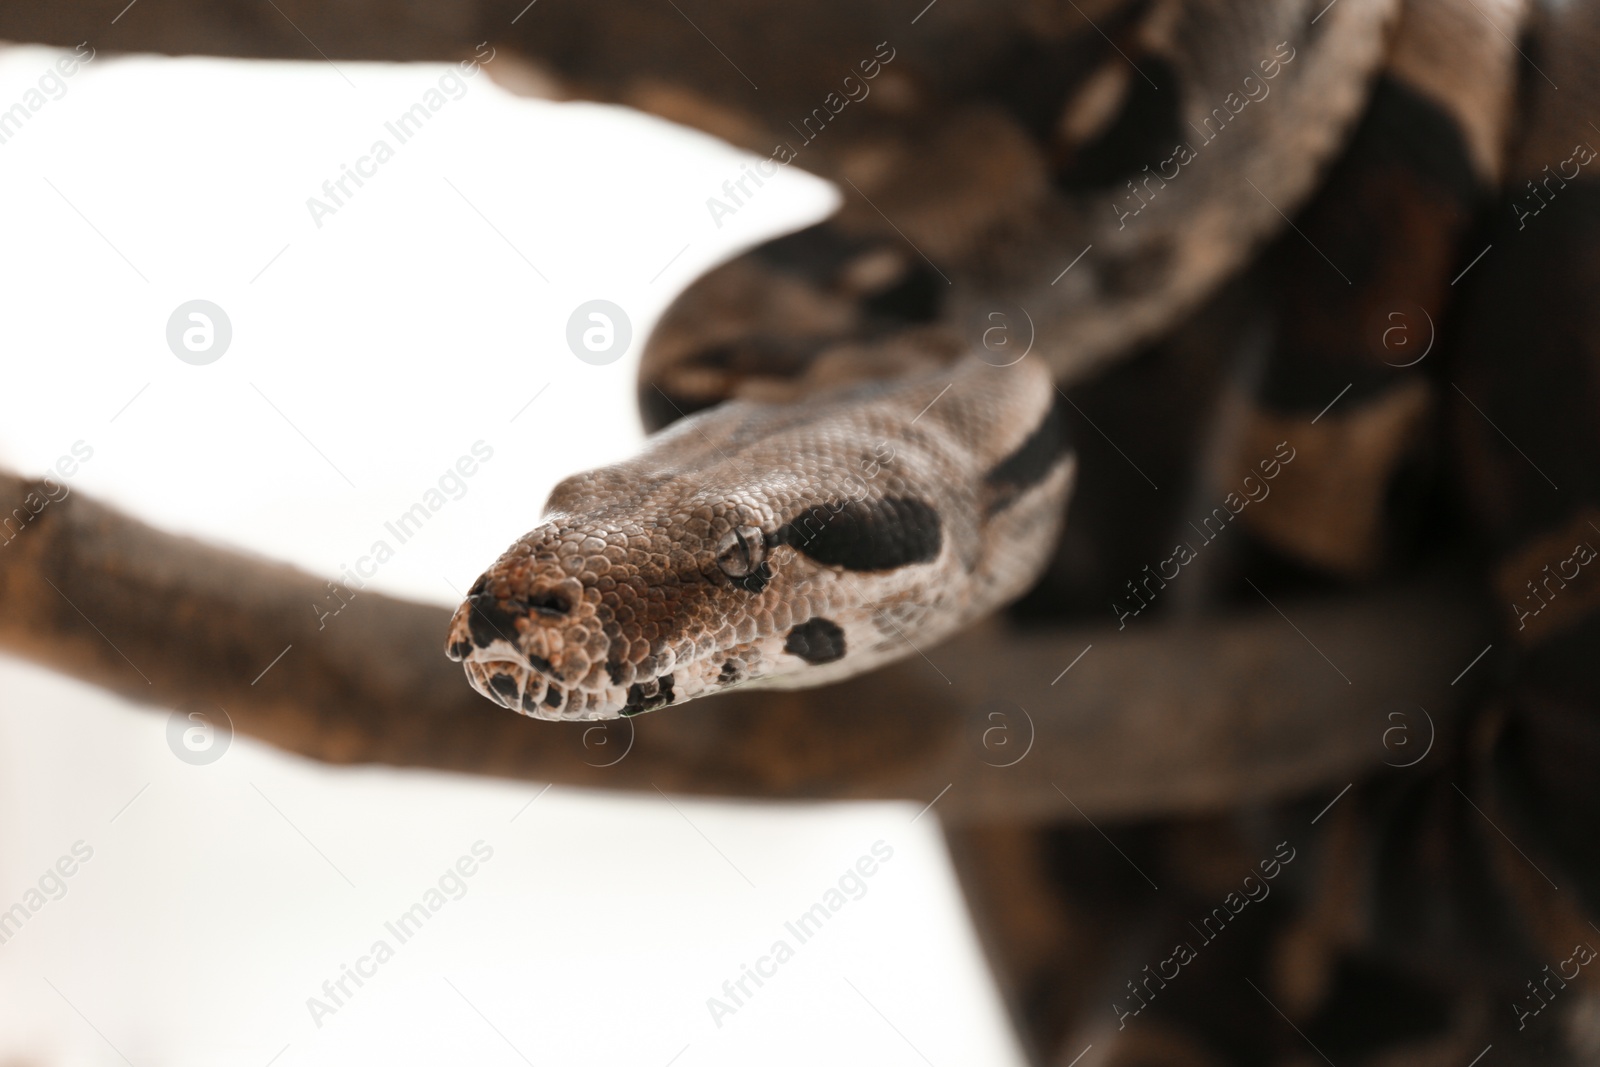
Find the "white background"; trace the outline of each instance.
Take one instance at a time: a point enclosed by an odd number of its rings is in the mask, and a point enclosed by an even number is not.
[[[163,527],[246,548],[334,577],[480,439],[495,456],[375,577],[375,588],[447,605],[535,516],[559,476],[625,455],[639,443],[632,385],[638,345],[665,304],[699,273],[743,247],[826,214],[835,193],[818,179],[788,171],[717,229],[704,206],[743,157],[709,138],[616,109],[513,99],[479,74],[319,229],[304,203],[436,83],[444,68],[97,58],[0,149],[7,241],[0,262],[0,346],[5,394],[0,467],[39,474],[81,440],[95,453],[70,484]],[[37,1065],[584,1064],[1018,1063],[961,905],[932,814],[913,822],[918,805],[744,805],[598,795],[516,784],[439,774],[324,768],[241,738],[212,766],[180,763],[165,746],[166,717],[14,660],[0,658],[0,910],[11,906],[80,839],[94,855],[0,951],[0,1062]],[[705,1005],[880,838],[895,856],[741,1011],[716,1028]],[[425,929],[319,1029],[305,1004],[480,839],[495,854]],[[584,365],[565,346],[567,315],[595,297],[617,302],[633,318],[635,350],[609,367]],[[166,319],[179,304],[198,297],[220,304],[233,322],[232,347],[209,367],[183,364],[165,346]],[[0,111],[21,99],[59,53],[22,47],[0,52]]]

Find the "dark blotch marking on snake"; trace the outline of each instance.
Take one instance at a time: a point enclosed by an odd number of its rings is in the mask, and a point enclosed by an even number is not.
[[[752,257],[775,271],[795,277],[824,292],[837,289],[841,277],[853,264],[879,247],[873,242],[849,235],[830,223],[821,223],[767,243],[752,251]],[[919,262],[910,265],[889,285],[863,298],[862,309],[870,318],[896,323],[933,321],[940,311],[944,288],[942,281],[932,269]]]
[[[751,255],[763,264],[780,272],[810,280],[828,281],[839,273],[849,263],[870,247],[867,241],[847,235],[836,227],[822,222],[768,242],[752,250]]]
[[[449,658],[455,661],[459,661],[463,660],[472,653],[474,647],[472,643],[468,641],[458,641],[451,644],[447,652]]]
[[[508,674],[498,673],[490,677],[490,687],[503,698],[503,702],[509,707],[516,707],[519,700],[517,683],[515,679]]]
[[[1389,76],[1378,77],[1363,117],[1319,197],[1315,218],[1322,223],[1383,210],[1385,224],[1339,227],[1349,261],[1373,264],[1393,256],[1393,266],[1418,263],[1427,245],[1399,254],[1387,250],[1395,226],[1415,227],[1418,233],[1449,214],[1470,215],[1490,192],[1481,184],[1461,127],[1439,103]],[[1276,353],[1266,362],[1256,402],[1274,414],[1308,420],[1318,415],[1332,396],[1349,387],[1336,412],[1409,385],[1421,366],[1401,374],[1386,361],[1405,362],[1409,348],[1377,352],[1382,361],[1372,359],[1368,350],[1335,340],[1335,335],[1350,336],[1367,313],[1364,293],[1334,299],[1310,267],[1325,267],[1317,260],[1293,263],[1275,283],[1286,323],[1317,316],[1275,335]],[[1427,327],[1410,314],[1385,316],[1362,332],[1369,345],[1383,345],[1387,328],[1405,326],[1420,332]],[[1350,322],[1350,332],[1329,330],[1329,321]]]
[[[609,679],[613,685],[621,685],[624,674],[624,664],[619,661],[611,661],[607,663],[605,668]]]
[[[543,703],[547,706],[553,708],[559,708],[563,701],[563,695],[562,691],[553,686],[547,686],[546,691],[543,697]]]
[[[836,623],[824,618],[814,618],[791,629],[785,641],[785,651],[797,656],[813,665],[833,662],[843,658],[846,653],[845,633]]]
[[[527,653],[525,655],[528,662],[533,668],[546,675],[559,681],[565,680],[560,672],[554,669],[552,664],[546,659],[535,654]]]
[[[1065,409],[1068,401],[1058,390],[1053,403],[1037,426],[1019,446],[986,473],[984,483],[990,494],[985,510],[989,515],[1002,510],[1028,489],[1042,482],[1072,450]]]
[[[737,662],[733,660],[728,660],[723,663],[719,673],[718,680],[719,684],[727,685],[739,680],[742,674],[742,670]]]
[[[500,608],[492,594],[480,593],[467,598],[473,609],[469,617],[469,627],[473,641],[479,648],[486,648],[498,639],[514,645],[517,634],[515,622],[519,614]],[[540,672],[558,680],[564,680],[563,676],[547,659],[531,653],[525,653],[528,664]],[[451,649],[452,653],[464,643],[459,643]]]
[[[1170,154],[1172,145],[1185,139],[1181,109],[1183,77],[1173,65],[1155,54],[1145,52],[1137,56],[1141,78],[1128,78],[1119,110],[1112,122],[1091,140],[1079,145],[1064,144],[1055,133],[1062,105],[1037,113],[1047,124],[1038,127],[1038,135],[1053,142],[1055,185],[1066,193],[1079,194],[1117,190],[1151,158]],[[1057,64],[1071,70],[1074,64],[1056,59]],[[1118,30],[1107,29],[1114,38]]]
[[[919,499],[894,497],[873,501],[826,502],[813,507],[779,527],[770,537],[769,545],[789,545],[820,564],[856,571],[888,570],[937,558],[942,544],[942,530],[939,516],[932,506]]]
[[[488,593],[476,593],[467,598],[472,610],[469,616],[469,628],[473,642],[480,648],[486,648],[496,640],[503,640],[513,644],[517,633],[514,614],[499,607],[496,597]]]
[[[650,682],[636,683],[630,686],[627,692],[626,703],[621,712],[622,716],[627,717],[658,709],[670,705],[674,699],[674,677],[669,672]]]
[[[893,284],[863,301],[861,306],[869,315],[894,323],[919,323],[935,321],[941,310],[945,287],[933,269],[920,261],[909,265],[905,273]]]

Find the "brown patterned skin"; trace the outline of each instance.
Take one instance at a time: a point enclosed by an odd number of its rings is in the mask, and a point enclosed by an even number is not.
[[[1102,1063],[1294,1063],[1320,1052],[1340,1064],[1466,1064],[1491,1044],[1504,1063],[1592,1063],[1594,1000],[1580,989],[1540,1011],[1525,982],[1590,938],[1600,892],[1594,860],[1597,672],[1583,664],[1597,624],[1593,580],[1580,569],[1596,496],[1595,331],[1591,330],[1594,185],[1582,177],[1551,184],[1542,169],[1588,139],[1567,98],[1597,99],[1574,42],[1596,40],[1593,4],[1536,16],[1515,4],[1485,14],[1438,0],[1415,0],[1380,33],[1382,76],[1360,83],[1359,119],[1326,154],[1306,152],[1319,183],[1302,199],[1281,185],[1251,190],[1221,164],[1145,189],[1135,236],[1077,230],[1075,208],[1152,162],[1140,129],[1162,123],[1128,73],[1062,79],[1061,126],[963,126],[1003,167],[942,167],[941,145],[910,120],[890,141],[951,180],[912,184],[889,162],[855,190],[906,229],[904,243],[852,194],[837,219],[748,253],[700,280],[665,316],[646,354],[640,403],[651,426],[739,395],[804,408],[817,389],[904,372],[903,330],[971,345],[981,300],[1033,310],[1067,394],[1085,473],[1060,553],[1028,606],[1057,617],[1103,612],[1121,584],[1241,479],[1281,442],[1292,442],[1295,467],[1205,558],[1202,570],[1152,605],[1154,616],[1197,612],[1263,588],[1270,594],[1392,579],[1428,559],[1492,570],[1510,635],[1477,670],[1483,710],[1419,764],[1362,781],[1326,816],[1323,796],[1210,820],[1120,827],[1116,854],[1092,830],[1011,824],[950,829],[951,848],[1001,982],[1039,1062],[1066,1063],[1092,1042]],[[1118,35],[1136,69],[1193,71],[1176,4],[1128,10]],[[1211,944],[1192,930],[1240,875],[1281,843],[1299,852],[1271,895]],[[1043,299],[1018,265],[1041,272],[1049,240],[1060,265],[1091,242],[1111,253]],[[1255,129],[1234,168],[1290,174],[1296,149]],[[1294,216],[1228,285],[1216,281],[1252,253],[1257,194]],[[859,179],[844,122],[807,162],[827,175]],[[1180,981],[1152,983],[1144,968],[1192,941],[1202,952]],[[1362,50],[1330,26],[1325,37],[1293,38],[1297,62]],[[1516,210],[1528,179],[1544,179],[1541,219]],[[1564,98],[1515,55],[1520,38],[1563,87]],[[1491,241],[1499,252],[1462,288],[1454,283]],[[1115,342],[1102,340],[1089,298],[1118,323]],[[1533,345],[1542,374],[1504,357]],[[1251,115],[1306,106],[1286,93]],[[1022,235],[1005,218],[1025,206],[1034,220]],[[1183,109],[1206,95],[1189,79]],[[1103,342],[1121,361],[1101,366]]]
[[[1589,180],[1549,182],[1542,169],[1590,138],[1568,99],[1596,100],[1578,42],[1595,42],[1593,4],[1540,15],[1514,3],[1483,11],[1445,0],[1413,0],[1399,9],[1351,11],[1342,25],[1279,6],[1295,56],[1269,97],[1240,112],[1238,140],[1206,140],[1192,169],[1149,185],[1145,167],[1168,157],[1163,100],[1188,124],[1226,95],[1260,23],[1237,7],[1157,3],[1092,13],[1126,53],[1056,77],[1054,106],[986,94],[961,66],[941,83],[919,61],[922,42],[893,38],[910,90],[896,123],[864,109],[820,138],[800,164],[847,183],[846,207],[831,221],[745,254],[697,282],[664,317],[645,355],[639,401],[651,427],[738,396],[803,408],[818,389],[905,372],[904,331],[973,347],[989,310],[1027,308],[1066,394],[1083,473],[1059,554],[1026,604],[1030,614],[1101,616],[1135,575],[1286,442],[1295,464],[1186,577],[1134,621],[1199,614],[1235,600],[1393,580],[1423,564],[1494,573],[1515,652],[1500,642],[1467,682],[1484,688],[1482,711],[1419,764],[1362,781],[1325,817],[1322,796],[1209,820],[1122,826],[1112,833],[1158,893],[1092,830],[1011,823],[950,829],[952,850],[1000,981],[1039,1062],[1068,1063],[1092,1042],[1100,1064],[1289,1064],[1323,1052],[1339,1064],[1467,1064],[1490,1044],[1504,1063],[1592,1063],[1594,1001],[1578,990],[1534,1019],[1525,981],[1584,939],[1599,900],[1593,859],[1596,671],[1582,666],[1596,623],[1592,580],[1542,570],[1579,559],[1596,492],[1595,380]],[[1129,980],[1170,953],[1238,876],[1283,841],[1300,851],[1266,903],[1253,907],[1170,986],[1140,985],[1149,1003],[1133,1014]],[[748,95],[711,113],[702,95],[654,91],[632,99],[764,151]],[[1296,74],[1339,55],[1344,73],[1321,113],[1289,89]],[[1027,24],[1038,56],[1090,32],[1064,12],[1054,23],[1038,9]],[[1530,222],[1514,210],[1526,179],[1545,180],[1543,217]],[[1533,344],[1570,389],[1506,356]],[[1563,88],[1558,94],[1516,53],[1519,42]],[[1048,281],[1089,244],[1095,247],[1057,288]],[[1206,19],[1246,30],[1225,41],[1206,30]],[[1491,241],[1499,254],[1456,282]],[[1529,466],[1528,448],[1560,490]]]
[[[858,673],[943,638],[1017,597],[1034,582],[1054,552],[1075,466],[1060,428],[1051,379],[1038,363],[1002,367],[969,359],[885,382],[826,392],[797,405],[732,402],[690,418],[653,437],[641,456],[569,478],[553,490],[543,524],[518,541],[478,580],[452,622],[447,648],[481,694],[540,719],[593,719],[635,714],[738,686],[816,684]]]

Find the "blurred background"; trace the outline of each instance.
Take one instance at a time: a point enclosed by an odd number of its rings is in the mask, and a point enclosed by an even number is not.
[[[534,525],[547,490],[563,475],[624,456],[639,444],[632,388],[637,352],[659,312],[695,276],[743,248],[826,215],[836,199],[829,185],[789,168],[718,225],[705,204],[748,158],[702,135],[616,108],[515,99],[480,74],[450,82],[446,67],[97,57],[48,87],[47,102],[0,142],[0,183],[11,235],[0,263],[0,350],[10,404],[0,431],[0,466],[34,476],[72,454],[82,461],[66,484],[156,524],[338,577],[474,448],[493,452],[370,580],[368,588],[449,606],[509,542]],[[0,1064],[497,1064],[1018,1063],[933,821],[913,805],[761,805],[618,797],[444,774],[322,767],[237,736],[208,764],[182,761],[169,746],[168,715],[0,656],[0,910],[25,901],[63,857],[77,857],[0,947]],[[876,843],[893,853],[843,909],[733,1013],[714,1017],[706,1002],[742,975]],[[329,214],[307,208],[387,135],[384,126],[434,90],[447,102]],[[612,301],[631,323],[632,345],[604,366],[580,361],[566,343],[569,317],[590,300]],[[203,366],[179,360],[167,340],[173,312],[198,299],[220,308],[227,347]],[[0,107],[38,88],[62,52],[21,46],[0,51]],[[447,902],[403,945],[384,928],[442,884]],[[327,991],[382,938],[396,952],[335,1002]],[[596,742],[597,763],[626,751],[622,729]],[[472,876],[446,877],[465,856]]]

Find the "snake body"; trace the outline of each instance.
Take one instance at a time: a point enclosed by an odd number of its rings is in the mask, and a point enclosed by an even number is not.
[[[897,379],[825,392],[799,408],[739,400],[689,418],[652,438],[642,455],[569,478],[551,493],[543,524],[518,541],[478,580],[452,622],[448,654],[463,662],[473,686],[491,700],[541,719],[593,719],[635,714],[732,687],[824,682],[864,670],[946,636],[1023,593],[1053,554],[1074,468],[1051,378],[1038,366],[997,367],[973,359]]]
[[[862,772],[830,723],[892,730],[895,746],[924,713],[936,722],[904,746],[926,775],[873,767],[874,796],[982,759],[986,770],[950,776],[981,791],[992,768],[1072,807],[936,809],[989,961],[1034,1064],[1569,1067],[1600,1062],[1600,1006],[1589,969],[1600,926],[1600,428],[1600,1],[1554,0],[637,0],[529,5],[284,2],[281,19],[244,0],[147,0],[111,27],[88,0],[0,5],[0,36],[72,47],[96,24],[107,48],[285,58],[334,60],[459,59],[488,37],[492,79],[640,109],[753,152],[706,205],[717,227],[780,164],[834,181],[841,203],[828,220],[748,249],[691,284],[656,323],[640,362],[638,406],[651,437],[639,457],[562,482],[540,524],[483,573],[452,619],[445,649],[490,700],[545,719],[626,716],[739,686],[813,685],[905,656],[905,672],[848,690],[898,706],[830,708],[831,693],[775,696],[761,729],[699,728],[692,708],[642,741],[680,786],[724,789],[742,773],[761,795],[848,796]],[[1228,677],[1259,669],[1262,684],[1235,695],[1240,722],[1279,718],[1275,679],[1350,691],[1351,723],[1373,697],[1371,748],[1348,758],[1351,777],[1194,797],[1128,781],[1139,815],[1088,823],[1062,770],[1034,756],[1000,767],[952,741],[950,701],[920,700],[922,671],[982,647],[1058,738],[1097,728],[1071,680],[1032,677],[1049,634],[1092,627],[1094,651],[1176,677],[1226,613]],[[208,550],[113,544],[116,518],[79,504],[73,521],[51,510],[10,568],[9,604],[55,573],[12,639],[92,678],[110,640],[68,596],[80,587],[151,634],[192,635],[144,646],[182,660],[128,694],[190,674],[198,694],[254,672],[255,640],[193,640],[218,616],[278,626],[275,608],[239,611],[286,576],[207,563]],[[444,715],[378,718],[387,735],[363,748],[351,714],[422,676],[406,668],[356,687],[331,634],[313,700],[294,705],[280,666],[252,696],[282,737],[311,730],[324,759],[437,750],[439,764],[500,773],[550,761],[558,731],[535,723],[496,753]],[[1479,596],[1486,648],[1457,668],[1348,679],[1313,619],[1427,576]],[[1460,710],[1424,744],[1408,732],[1432,691]],[[963,646],[961,629],[1008,602],[1026,641],[1004,625]],[[391,603],[384,639],[433,617]],[[1240,769],[1213,745],[1198,754],[1218,781]],[[572,782],[611,786],[617,771],[585,763]],[[1185,723],[1168,713],[1164,749],[1187,752]],[[1261,655],[1248,636],[1268,626],[1291,640]],[[286,593],[271,603],[304,622],[303,601]],[[140,559],[162,560],[139,584],[128,579]]]
[[[710,273],[681,296],[656,327],[641,363],[640,408],[652,430],[689,415],[630,462],[573,478],[554,491],[545,520],[484,573],[455,615],[445,648],[489,699],[540,718],[596,718],[646,711],[736,685],[821,684],[919,650],[1018,597],[1051,566],[1075,469],[1061,444],[1072,419],[1053,390],[1110,366],[1187,314],[1283,224],[1278,205],[1302,203],[1365,103],[1365,83],[1382,62],[1397,0],[1344,0],[1314,24],[1292,5],[1097,2],[1081,15],[1012,3],[984,13],[951,5],[919,20],[917,45],[886,28],[904,21],[888,1],[836,10],[774,9],[717,29],[780,80],[756,95],[719,91],[723,74],[655,49],[682,29],[644,9],[629,17],[641,43],[622,78],[592,78],[607,56],[580,12],[554,12],[543,29],[567,43],[548,78],[711,129],[745,146],[835,178],[858,194],[830,221],[764,245]],[[787,40],[805,40],[814,65],[851,72],[848,112],[794,68]],[[1178,136],[1198,144],[1186,173],[1157,178]],[[773,575],[761,590],[717,561],[731,551],[736,566],[766,567]],[[1256,97],[1250,133],[1230,124],[1245,93]],[[895,458],[850,496],[880,446]],[[801,140],[774,154],[770,136],[794,129]],[[862,36],[815,32],[834,16]],[[1238,196],[1242,174],[1260,195]]]
[[[1477,686],[1469,714],[1425,757],[1351,782],[1349,793],[1115,830],[1116,855],[1096,829],[1024,821],[945,830],[991,957],[1040,1062],[1073,1063],[1090,1041],[1105,1064],[1303,1064],[1311,1047],[1338,1064],[1469,1063],[1590,1064],[1600,1059],[1595,1002],[1574,985],[1551,1004],[1526,980],[1600,929],[1599,839],[1600,637],[1600,336],[1599,3],[1453,0],[1083,0],[929,4],[920,16],[889,0],[830,0],[809,5],[696,5],[693,28],[670,5],[628,4],[626,62],[590,7],[537,5],[526,46],[548,82],[694,125],[763,155],[794,141],[796,164],[839,183],[843,205],[831,219],[749,250],[690,285],[657,323],[641,361],[639,403],[651,437],[642,456],[562,483],[540,525],[487,570],[455,615],[446,646],[490,700],[548,719],[630,715],[740,685],[811,685],[919,652],[1023,594],[1015,616],[1105,626],[1104,634],[1252,608],[1292,626],[1292,597],[1390,585],[1431,566],[1480,591],[1500,633],[1448,688]],[[1301,858],[1217,943],[1194,941],[1194,922],[1286,839]],[[1129,945],[1154,962],[1192,941],[1215,979],[1129,980]],[[842,70],[871,83],[836,113],[825,96]],[[1040,713],[1070,715],[1070,694],[1041,679]],[[705,47],[702,31],[759,77],[758,92]],[[1337,670],[1307,634],[1306,671]]]

